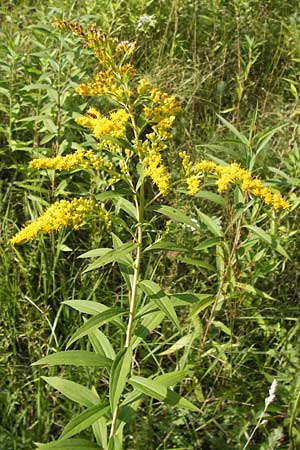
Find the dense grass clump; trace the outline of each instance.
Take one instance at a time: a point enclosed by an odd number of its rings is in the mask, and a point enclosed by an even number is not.
[[[112,246],[112,233],[124,243],[134,238],[137,228],[124,185],[120,185],[126,199],[100,197],[111,219],[111,224],[89,220],[75,233],[69,227],[38,235],[37,239],[20,246],[12,246],[8,241],[28,222],[36,219],[56,202],[74,197],[90,197],[94,202],[112,183],[108,169],[101,178],[95,166],[84,171],[77,168],[67,173],[44,166],[39,171],[30,161],[42,158],[63,158],[78,151],[98,148],[92,123],[96,110],[106,115],[117,106],[100,97],[81,96],[77,86],[89,83],[99,70],[90,47],[82,45],[80,34],[62,33],[55,25],[55,20],[78,22],[85,29],[94,24],[112,39],[137,43],[130,60],[138,74],[163,93],[174,94],[182,109],[168,131],[168,146],[163,155],[169,178],[177,182],[161,194],[163,173],[160,162],[151,167],[151,158],[139,161],[147,167],[146,175],[153,184],[147,184],[143,193],[149,204],[145,214],[144,243],[145,258],[139,266],[145,280],[156,282],[176,310],[180,328],[169,317],[146,332],[140,328],[140,345],[134,355],[133,372],[146,378],[159,376],[171,371],[178,374],[180,385],[175,391],[198,408],[198,412],[174,408],[154,397],[144,397],[137,415],[125,423],[123,447],[112,448],[159,450],[168,449],[296,449],[300,446],[299,271],[298,199],[300,163],[298,122],[299,108],[299,2],[245,0],[93,1],[6,1],[0,5],[0,162],[1,258],[0,281],[0,406],[1,410],[0,447],[6,450],[31,450],[36,442],[49,442],[58,438],[63,427],[83,409],[43,381],[40,376],[62,377],[98,390],[105,401],[110,375],[92,367],[41,368],[30,365],[45,356],[64,350],[73,333],[83,324],[83,319],[64,302],[86,301],[125,308],[128,296],[123,260],[85,274],[86,260],[77,257],[93,249]],[[124,346],[122,328],[105,325],[103,330],[113,347]],[[253,180],[263,180],[264,194],[257,195],[253,182],[252,191],[243,192],[243,180],[249,172]],[[149,122],[136,121],[140,140],[145,142],[154,124],[148,116]],[[220,181],[221,173],[234,179],[223,189],[214,189],[215,178]],[[139,187],[142,166],[132,162],[129,169],[137,168],[132,180]],[[94,347],[86,341],[76,341],[75,350],[90,350]],[[133,145],[134,131],[116,137]],[[85,440],[93,439],[91,426],[81,433]],[[204,171],[203,160],[209,162],[215,171]],[[232,174],[231,167],[240,170],[240,179]],[[284,209],[280,209],[279,199],[288,199]],[[140,299],[149,294],[140,287]],[[138,111],[143,118],[142,101]],[[90,117],[81,119],[88,109]]]

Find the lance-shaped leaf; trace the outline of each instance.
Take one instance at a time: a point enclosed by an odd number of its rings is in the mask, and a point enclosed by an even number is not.
[[[130,253],[129,253],[118,259],[118,265],[122,275],[126,283],[128,290],[131,290],[132,283],[134,270],[133,269],[134,264],[133,259]],[[111,233],[113,242],[113,246],[115,250],[116,249],[120,248],[123,244],[123,243],[119,237],[113,233]]]
[[[286,258],[290,260],[291,260],[289,256],[285,250],[274,236],[272,236],[260,227],[252,225],[244,225],[245,228],[247,228],[253,232],[261,241],[266,243],[274,248],[275,252],[276,251]]]
[[[101,257],[105,255],[111,251],[113,249],[109,247],[102,247],[104,248],[99,248],[91,250],[80,255],[78,258],[86,258]]]
[[[184,246],[177,244],[176,243],[162,240],[155,242],[145,249],[145,253],[147,251],[162,251],[160,250],[179,252],[191,252],[191,249],[188,248]]]
[[[32,366],[43,365],[47,365],[51,366],[62,365],[86,366],[109,367],[112,365],[112,360],[105,357],[96,353],[92,352],[77,350],[72,351],[65,351],[54,353],[43,358],[33,363]]]
[[[176,342],[170,347],[166,350],[160,353],[160,355],[166,355],[171,354],[181,349],[182,348],[187,346],[191,344],[191,343],[194,338],[192,334],[183,336]]]
[[[110,410],[109,406],[97,405],[93,405],[95,406],[90,407],[74,418],[68,423],[61,434],[60,439],[67,439],[79,433],[96,422],[99,418],[103,416]]]
[[[64,301],[63,303],[82,313],[93,315],[95,315],[108,310],[110,309],[109,307],[101,303],[95,302],[97,301],[79,300],[72,300],[70,301]],[[111,321],[117,325],[117,326],[126,330],[126,328],[122,321],[119,317],[117,317]]]
[[[193,404],[170,389],[167,388],[162,384],[157,381],[138,376],[133,376],[129,379],[129,383],[135,388],[144,394],[167,404],[190,410],[199,412],[200,410]]]
[[[129,371],[130,371],[132,359],[132,348],[130,345],[129,347],[121,350],[117,355],[113,363],[110,375],[109,395],[110,399],[111,410],[114,411],[124,389]]]
[[[98,328],[104,324],[109,322],[116,317],[124,313],[124,309],[115,307],[117,308],[111,308],[96,315],[91,318],[84,323],[73,335],[67,344],[67,348],[73,343],[77,340],[86,335],[92,330]]]
[[[194,229],[199,227],[198,223],[194,220],[185,214],[181,211],[175,208],[168,206],[163,205],[156,209],[157,212],[166,216],[175,221],[188,225]]]
[[[92,345],[95,352],[99,354],[103,355],[113,360],[114,360],[115,356],[115,352],[113,348],[105,334],[101,331],[97,329],[94,329],[88,333],[88,337]]]
[[[190,371],[189,369],[183,369],[185,370],[180,370],[166,373],[155,377],[154,380],[155,381],[167,387],[173,386],[180,382],[186,378]]]
[[[116,191],[109,190],[95,195],[95,199],[98,201],[103,201],[113,199],[117,199],[123,196],[127,196],[131,194],[131,191],[127,189],[121,189],[119,190],[114,190]]]
[[[42,379],[48,383],[51,386],[60,392],[65,396],[71,400],[80,404],[81,405],[88,407],[99,404],[100,402],[98,395],[91,390],[86,387],[74,382],[70,380],[64,379],[60,377],[48,377],[42,376]]]
[[[132,339],[132,346],[134,350],[137,347],[141,341],[145,339],[145,337],[151,333],[151,331],[158,327],[163,320],[165,316],[164,312],[158,310],[156,306],[153,302],[149,303],[150,308],[150,312],[145,315],[140,323],[136,326],[134,331],[134,335]]]
[[[180,325],[174,308],[171,301],[168,297],[162,290],[158,284],[150,280],[144,280],[138,284],[139,286],[145,294],[147,294],[152,301],[158,306],[161,311],[165,313],[168,318],[172,321],[179,331],[181,331]]]
[[[83,273],[100,268],[110,263],[114,262],[118,262],[118,260],[134,250],[137,246],[137,244],[133,243],[125,243],[118,248],[116,249],[111,249],[87,267]]]
[[[45,444],[37,443],[38,447],[34,450],[104,450],[100,446],[84,439],[68,439],[64,440],[61,440],[55,441]]]
[[[198,217],[199,219],[207,228],[214,236],[219,237],[219,238],[223,236],[223,233],[219,225],[216,220],[213,219],[199,210],[200,209],[196,209],[197,211]]]

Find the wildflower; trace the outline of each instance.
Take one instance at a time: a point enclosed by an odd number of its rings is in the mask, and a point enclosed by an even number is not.
[[[274,379],[269,390],[269,394],[267,398],[265,398],[265,408],[266,408],[275,400],[275,396],[277,388],[277,381],[278,380]]]
[[[90,213],[97,212],[104,222],[109,226],[109,217],[103,205],[97,205],[94,201],[81,198],[70,200],[61,200],[56,202],[52,205],[34,221],[22,228],[10,241],[12,245],[21,243],[22,242],[32,240],[40,233],[48,233],[52,231],[58,231],[67,226],[70,226],[74,229],[78,229]]]
[[[186,181],[188,186],[189,193],[192,195],[196,195],[199,192],[200,188],[200,181],[198,177],[196,176],[190,176],[192,177],[188,177]]]
[[[94,108],[90,108],[87,112],[86,116],[83,116],[76,119],[77,123],[83,126],[91,128],[96,139],[100,139],[104,135],[110,135],[116,137],[124,137],[126,129],[126,123],[128,122],[130,115],[123,109],[119,109],[110,113],[109,117],[103,116],[102,117],[101,113]]]
[[[194,195],[198,192],[200,183],[198,178],[206,176],[210,174],[216,178],[216,184],[219,192],[221,193],[227,190],[231,184],[239,185],[244,192],[262,199],[266,204],[271,206],[275,209],[286,209],[290,207],[290,203],[277,193],[273,194],[270,188],[264,186],[261,179],[252,177],[249,171],[243,168],[238,164],[234,162],[226,166],[219,165],[213,162],[204,160],[193,165],[190,160],[190,158],[184,151],[179,154],[182,160],[182,165],[185,172],[187,182],[190,193],[194,193]]]
[[[155,185],[156,184],[159,190],[162,195],[166,195],[168,193],[170,186],[169,175],[165,166],[162,161],[162,157],[158,150],[152,147],[144,161],[146,166],[145,175],[150,177]]]

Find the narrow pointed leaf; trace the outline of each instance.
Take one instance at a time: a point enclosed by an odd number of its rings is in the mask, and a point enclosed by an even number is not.
[[[143,292],[148,295],[151,300],[165,313],[168,318],[172,321],[179,331],[181,331],[180,325],[174,308],[171,301],[162,290],[159,285],[154,282],[150,280],[143,280],[139,285]]]
[[[79,433],[87,428],[97,421],[101,417],[106,414],[110,410],[109,406],[97,405],[93,405],[95,406],[90,407],[69,422],[64,429],[62,435],[61,433],[60,439],[67,439]]]
[[[118,316],[124,313],[124,310],[121,308],[111,308],[107,310],[100,313],[86,321],[84,325],[79,328],[73,335],[67,344],[67,348],[73,343],[77,340],[86,335],[92,330],[96,328],[96,329],[103,325],[103,324],[107,323],[111,321]]]
[[[137,246],[137,244],[133,243],[125,243],[117,249],[113,249],[111,250],[88,266],[83,273],[100,268],[108,264],[113,262],[117,262],[120,258],[127,254],[132,252]]]
[[[65,440],[61,440],[55,441],[45,444],[38,443],[38,447],[34,450],[104,450],[100,446],[87,440],[83,439],[67,439]]]
[[[168,206],[162,205],[164,206],[159,207],[156,211],[170,218],[171,219],[181,223],[183,223],[190,226],[194,228],[198,228],[199,226],[196,221],[193,220],[188,216],[181,211],[175,208]]]
[[[163,385],[168,388],[168,387],[173,386],[182,381],[186,378],[189,373],[189,369],[184,369],[186,370],[180,370],[167,373],[158,376],[154,378],[154,382],[155,381]]]
[[[110,359],[114,360],[115,356],[115,352],[113,348],[105,334],[101,331],[97,329],[94,329],[88,333],[88,337],[92,345],[95,352],[99,354],[103,355]]]
[[[129,383],[133,385],[132,386],[140,391],[145,394],[160,401],[170,405],[179,407],[199,412],[199,408],[198,408],[190,402],[182,397],[180,395],[169,389],[168,389],[160,383],[151,379],[144,378],[139,376],[133,376],[129,379]]]
[[[145,249],[145,251],[151,251],[164,250],[168,251],[185,252],[191,252],[191,249],[188,248],[181,245],[177,244],[173,242],[163,241],[159,241],[154,243]]]
[[[51,366],[62,365],[87,366],[110,367],[113,361],[101,355],[92,352],[77,350],[73,351],[64,351],[55,353],[47,356],[33,363],[32,366],[43,365],[47,365]]]
[[[82,313],[93,315],[96,315],[105,311],[107,311],[111,308],[101,303],[95,302],[97,301],[79,300],[72,300],[70,301],[64,301],[63,303]],[[121,328],[125,329],[125,327],[122,321],[119,317],[115,317],[112,322],[114,323]]]
[[[112,248],[106,247],[104,248],[100,248],[91,250],[80,255],[78,258],[87,258],[98,257],[102,257],[111,251],[112,251]]]
[[[182,337],[170,347],[166,350],[160,353],[160,355],[168,355],[173,353],[190,344],[194,338],[193,335],[186,335]]]
[[[197,211],[198,217],[201,222],[206,225],[207,229],[215,236],[218,237],[222,237],[223,235],[223,233],[218,223],[213,219],[199,210],[197,208]]]
[[[42,376],[42,379],[55,389],[62,393],[66,397],[73,401],[78,403],[84,406],[89,407],[100,403],[100,400],[96,393],[86,387],[72,381],[58,377],[48,377]]]
[[[268,244],[274,248],[274,250],[286,258],[290,260],[290,257],[285,250],[274,236],[272,236],[260,227],[252,225],[245,225],[244,227],[249,229],[262,241]]]
[[[113,412],[120,398],[126,383],[127,377],[131,367],[132,357],[132,346],[121,350],[117,355],[113,363],[110,375],[110,380],[109,393],[111,409]]]
[[[247,138],[242,134],[229,122],[221,116],[217,114],[218,117],[225,126],[237,137],[240,142],[247,146],[251,145],[250,144]]]

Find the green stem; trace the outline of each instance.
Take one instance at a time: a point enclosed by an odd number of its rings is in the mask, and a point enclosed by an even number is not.
[[[125,346],[129,347],[131,343],[133,328],[135,311],[137,294],[137,287],[139,279],[142,254],[142,233],[143,211],[143,200],[144,194],[143,183],[141,187],[140,205],[137,196],[135,201],[138,214],[137,239],[138,246],[134,266],[134,273],[133,277],[132,288],[129,303],[129,316],[126,335],[126,341]]]
[[[135,194],[135,203],[137,211],[138,218],[138,222],[136,234],[136,238],[138,246],[135,260],[134,265],[134,271],[131,291],[129,301],[129,315],[126,333],[126,338],[125,347],[128,348],[131,344],[132,337],[134,328],[134,323],[136,306],[137,294],[137,289],[140,276],[140,270],[142,255],[142,243],[143,235],[142,228],[143,220],[144,198],[144,184],[142,183],[140,190],[140,195]],[[114,409],[112,422],[110,432],[110,440],[113,439],[116,432],[119,409],[120,403],[118,402]]]

